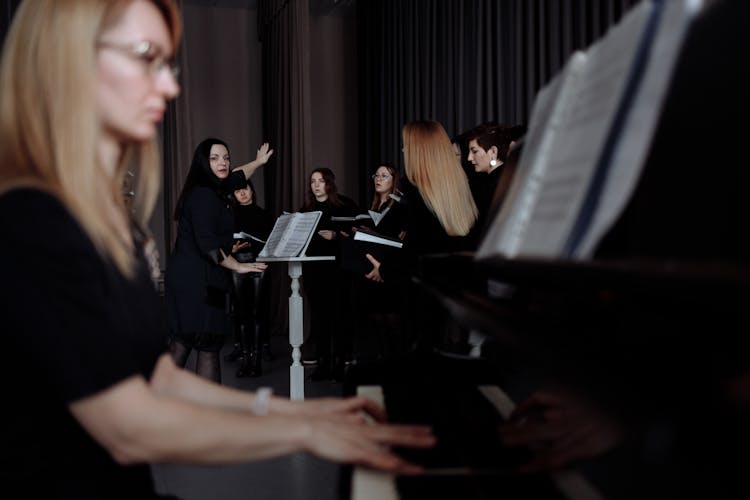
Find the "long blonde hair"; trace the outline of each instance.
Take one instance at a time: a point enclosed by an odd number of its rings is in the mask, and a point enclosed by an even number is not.
[[[477,218],[478,211],[470,190],[467,177],[453,151],[450,139],[440,123],[433,121],[415,121],[405,124],[402,132],[404,149],[405,171],[408,180],[416,186],[426,205],[436,216],[449,236],[464,236],[469,233]]]
[[[129,168],[136,168],[136,193],[133,218],[136,224],[145,227],[152,212],[160,189],[161,167],[156,140],[124,145],[121,160],[112,179],[107,177],[98,160],[101,125],[94,95],[95,47],[101,33],[117,22],[124,9],[133,0],[24,0],[18,8],[5,41],[0,69],[0,191],[30,185],[46,190],[58,197],[77,219],[103,256],[110,258],[124,275],[132,277],[134,260],[130,241],[119,233],[112,221],[112,202],[125,215],[126,209],[122,194],[122,184]],[[174,0],[150,0],[163,15],[176,48],[181,33],[181,20]]]

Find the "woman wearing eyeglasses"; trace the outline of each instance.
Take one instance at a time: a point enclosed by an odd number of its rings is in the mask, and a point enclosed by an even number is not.
[[[2,346],[8,352],[0,365],[0,390],[5,402],[0,433],[2,448],[2,488],[15,496],[85,500],[157,499],[149,464],[167,462],[215,465],[265,459],[296,452],[308,452],[329,460],[361,463],[399,473],[420,471],[388,451],[391,445],[430,446],[435,440],[424,427],[366,424],[360,410],[383,420],[383,409],[363,398],[293,401],[268,394],[230,389],[176,367],[166,347],[166,329],[162,305],[153,285],[147,226],[160,188],[161,168],[157,146],[158,126],[168,102],[180,92],[169,63],[180,37],[180,17],[175,0],[23,0],[17,10],[4,44],[0,74],[0,225],[3,229],[0,262],[3,290]],[[133,212],[127,209],[121,192],[126,171],[134,170],[137,183]]]
[[[477,208],[471,193],[467,177],[454,152],[451,141],[442,125],[435,121],[414,121],[405,124],[402,131],[405,171],[408,182],[404,187],[408,229],[404,239],[403,253],[397,258],[391,258],[382,262],[368,254],[368,258],[374,267],[366,277],[375,282],[396,282],[404,289],[409,289],[411,281],[410,277],[416,270],[419,257],[426,254],[455,252],[474,249],[476,237]]]
[[[471,193],[467,177],[454,153],[450,139],[440,123],[433,121],[413,121],[404,125],[402,132],[406,176],[409,182],[404,186],[408,230],[404,240],[404,257],[392,262],[382,263],[370,257],[374,269],[367,276],[374,281],[402,279],[414,270],[417,258],[423,254],[452,252],[472,249],[475,245],[475,227],[478,211]]]
[[[370,209],[383,215],[374,229],[379,233],[388,236],[396,237],[403,239],[406,233],[406,223],[404,207],[400,202],[403,194],[400,189],[400,178],[396,169],[392,165],[384,164],[379,166],[375,173],[371,176],[374,188],[373,198]]]
[[[403,307],[406,301],[403,293],[405,289],[399,282],[375,282],[366,278],[364,274],[354,273],[352,284],[355,322],[357,326],[354,349],[355,357],[359,364],[372,359],[382,358],[401,351]],[[407,231],[405,206],[402,202],[401,179],[395,167],[389,164],[381,164],[371,177],[374,191],[370,210],[382,214],[374,228],[377,233],[403,240]]]

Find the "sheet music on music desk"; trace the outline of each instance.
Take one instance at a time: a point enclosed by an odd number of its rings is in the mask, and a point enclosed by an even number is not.
[[[507,254],[516,239],[520,237],[521,218],[527,209],[521,210],[533,199],[532,192],[544,174],[545,162],[538,160],[548,146],[552,134],[545,133],[553,116],[558,116],[565,100],[560,98],[560,94],[564,87],[571,88],[565,83],[574,77],[586,59],[583,53],[578,50],[568,61],[563,69],[537,93],[532,110],[529,129],[524,139],[525,151],[520,160],[520,164],[506,198],[503,208],[498,214],[477,251],[477,258],[487,257],[496,253]]]
[[[547,121],[532,119],[527,137],[535,139],[527,143],[519,164],[519,174],[514,180],[505,203],[477,252],[477,259],[497,255],[511,258],[519,256],[587,258],[624,207],[640,175],[674,66],[689,24],[702,6],[702,0],[676,0],[665,2],[645,1],[626,14],[622,20],[582,54],[575,53],[560,74],[561,82],[550,82],[563,88],[552,94],[556,102],[539,107],[550,111]],[[536,99],[548,99],[546,86]]]
[[[583,239],[574,252],[574,258],[589,258],[605,233],[614,223],[630,197],[640,176],[667,92],[679,51],[690,25],[703,6],[703,0],[683,0],[667,2],[643,79],[624,127],[624,133],[615,150],[603,190],[605,194]]]
[[[321,216],[321,211],[285,213],[278,217],[263,249],[259,254],[258,258],[277,257],[297,257],[303,255],[307,248]]]
[[[585,62],[577,78],[571,81],[574,87],[560,122],[553,132],[553,138],[544,158],[548,163],[534,203],[530,209],[524,233],[511,250],[511,255],[554,257],[559,255],[576,218],[619,104],[635,54],[650,12],[653,7],[650,2],[645,2],[625,16],[621,22],[608,31],[602,39],[587,50]]]
[[[518,195],[511,205],[502,207],[511,211],[499,242],[494,243],[494,252],[509,257],[523,256],[556,257],[560,254],[578,214],[623,95],[637,51],[654,8],[653,3],[646,1],[632,9],[597,42],[584,52],[573,54],[563,70],[562,87],[551,110],[551,116],[541,132],[542,137],[536,151],[529,151],[528,144],[520,161],[519,170],[529,169],[529,174],[519,178]]]

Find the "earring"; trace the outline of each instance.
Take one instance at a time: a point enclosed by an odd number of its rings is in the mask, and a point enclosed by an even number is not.
[[[491,167],[496,167],[498,165],[498,161],[494,158],[489,162]]]

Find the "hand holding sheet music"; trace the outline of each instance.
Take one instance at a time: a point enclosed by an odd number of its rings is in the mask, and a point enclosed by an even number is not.
[[[362,228],[357,230],[352,238],[345,238],[341,240],[340,251],[340,263],[342,268],[359,274],[365,274],[370,273],[373,269],[373,264],[367,257],[368,254],[381,263],[385,259],[397,256],[404,244],[398,239],[385,236],[366,228]]]

